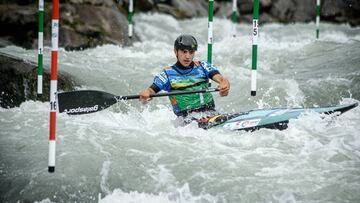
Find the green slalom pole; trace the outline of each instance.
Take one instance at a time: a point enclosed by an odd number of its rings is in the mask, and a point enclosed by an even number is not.
[[[37,80],[37,93],[38,95],[42,95],[43,91],[43,34],[44,14],[44,0],[39,0],[38,17],[38,61]]]
[[[320,16],[320,0],[317,0],[316,3],[316,37],[318,40],[319,36],[319,32]]]
[[[129,1],[128,16],[128,34],[129,38],[132,38],[133,34],[133,16],[134,12],[133,5],[133,0],[131,0]]]
[[[132,38],[134,29],[133,17],[134,15],[134,0],[130,0],[129,3],[128,21],[128,22],[129,27],[128,25],[129,32],[129,38]]]
[[[236,24],[238,20],[237,11],[237,0],[233,0],[232,10],[231,19],[233,23],[233,37],[236,37]]]
[[[213,16],[214,4],[214,0],[209,0],[208,7],[208,53],[207,57],[209,65],[210,64],[212,64],[212,52],[213,34]],[[211,81],[209,80],[208,86],[211,87]],[[202,99],[202,94],[200,94],[201,96]]]
[[[256,83],[257,65],[257,52],[258,36],[259,32],[258,27],[259,9],[259,0],[254,0],[253,5],[253,29],[252,48],[252,63],[251,82],[251,96],[256,96]]]
[[[209,0],[208,9],[208,63],[212,64],[212,52],[213,34],[213,12],[214,0]]]

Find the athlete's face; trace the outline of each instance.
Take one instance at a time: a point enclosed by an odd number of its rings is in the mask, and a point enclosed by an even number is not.
[[[191,63],[193,60],[195,53],[195,51],[189,50],[185,50],[177,49],[179,50],[174,49],[175,54],[178,60],[184,67],[188,67]]]

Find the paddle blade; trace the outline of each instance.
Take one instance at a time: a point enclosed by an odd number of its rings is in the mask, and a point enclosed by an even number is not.
[[[95,112],[100,111],[109,107],[117,102],[115,95],[105,92],[93,90],[79,90],[81,91],[63,92],[58,94],[58,105],[60,113],[64,112],[71,115],[80,114],[86,114]]]

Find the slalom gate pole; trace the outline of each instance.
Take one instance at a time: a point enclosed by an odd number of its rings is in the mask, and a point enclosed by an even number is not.
[[[254,0],[253,5],[253,27],[252,50],[252,63],[251,82],[251,96],[256,96],[256,83],[257,65],[257,52],[258,36],[259,32],[258,27],[259,9],[259,0]]]
[[[213,34],[213,14],[214,0],[209,0],[208,5],[208,51],[207,60],[209,64],[212,64],[212,52]],[[210,88],[211,86],[211,80],[209,80],[208,85]],[[204,95],[200,94],[201,96],[199,97],[203,98],[203,96]],[[202,99],[201,100],[202,102]]]
[[[133,0],[129,0],[128,16],[128,34],[129,38],[132,38],[133,34],[133,21],[134,7]]]
[[[44,13],[44,0],[39,0],[38,15],[38,60],[37,79],[37,93],[38,95],[42,95],[43,91],[43,33]]]
[[[209,0],[208,9],[208,63],[212,64],[212,52],[213,34],[213,12],[214,0]]]
[[[51,173],[55,171],[56,144],[56,115],[57,105],[56,101],[57,85],[57,79],[58,57],[58,53],[59,19],[59,0],[52,0],[52,37],[51,42],[52,40],[51,63],[51,70],[50,93],[50,118],[49,141],[49,152],[48,167],[48,171]]]
[[[232,11],[231,17],[233,24],[233,37],[236,37],[236,22],[238,21],[237,10],[237,0],[233,0]]]
[[[319,36],[319,32],[320,16],[320,0],[316,0],[316,37],[318,40]]]

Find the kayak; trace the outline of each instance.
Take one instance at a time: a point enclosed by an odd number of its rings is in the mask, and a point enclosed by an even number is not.
[[[314,112],[324,114],[334,114],[339,115],[345,112],[358,106],[358,103],[353,103],[351,104],[347,104],[329,107],[298,108],[282,108],[262,109],[252,110],[247,112],[243,112],[234,114],[223,114],[207,117],[202,118],[197,121],[200,128],[206,129],[213,128],[221,128],[234,131],[237,130],[253,131],[262,128],[266,128],[282,130],[287,128],[288,121],[292,119],[297,119],[301,115],[306,112]]]
[[[253,110],[246,112],[231,114],[217,114],[210,116],[199,118],[192,117],[184,120],[185,125],[195,120],[200,128],[206,129],[213,128],[221,128],[231,130],[244,130],[251,131],[263,128],[279,129],[280,130],[286,129],[290,119],[295,119],[305,112],[314,112],[328,114],[339,113],[337,115],[345,112],[356,107],[359,103],[353,103],[351,104],[347,104],[329,107],[299,108],[283,108],[261,109]],[[79,91],[61,92],[57,94],[57,101],[59,113],[66,113],[70,115],[75,115],[93,113],[103,110],[123,100],[135,99],[139,99],[140,95],[117,96],[106,92],[95,90],[77,90]],[[178,91],[163,93],[158,93],[150,96],[153,97],[162,97],[167,96],[211,92],[220,91],[217,89],[204,89],[206,90],[184,91]]]

